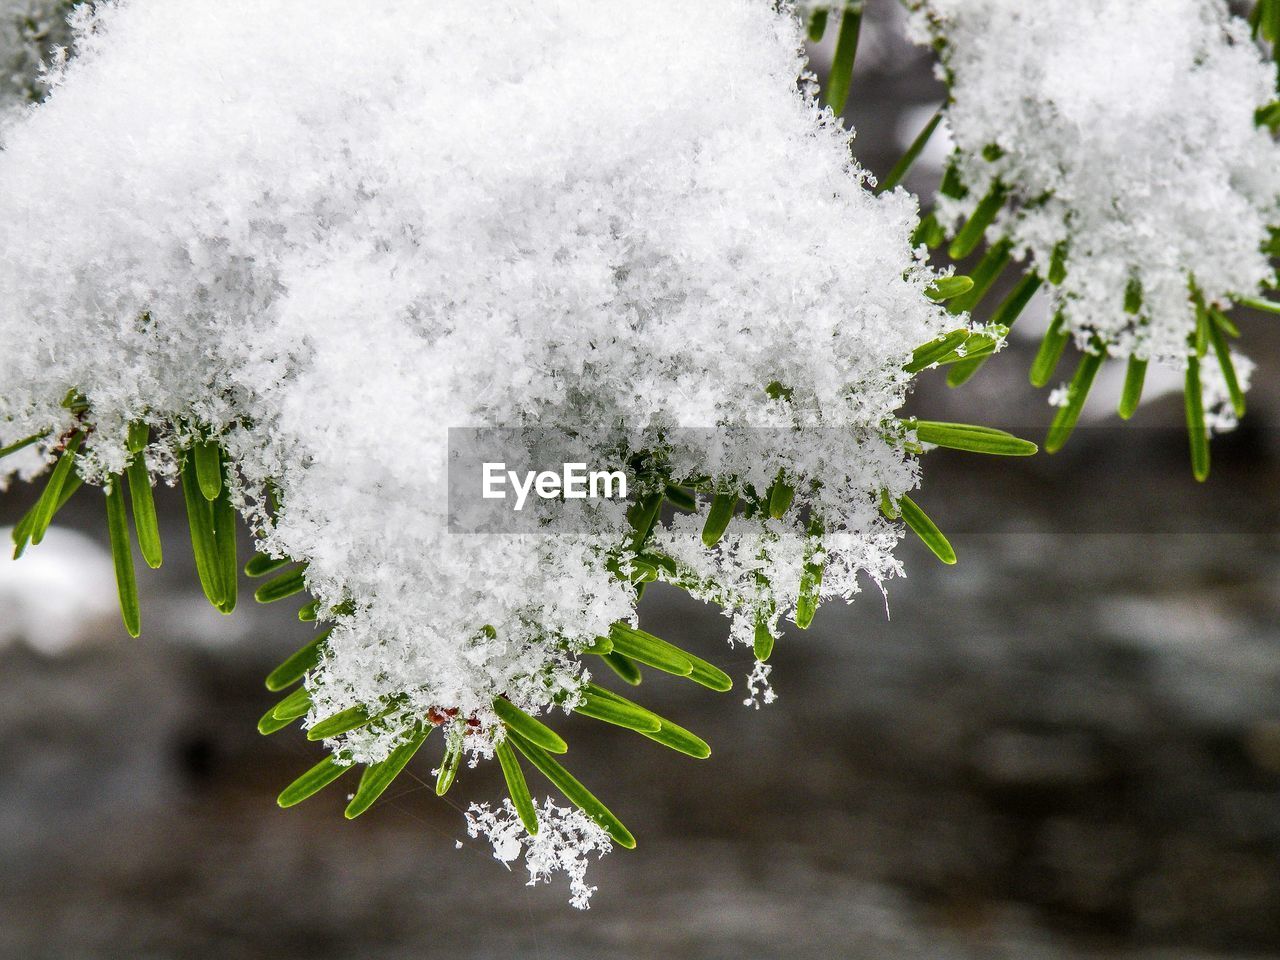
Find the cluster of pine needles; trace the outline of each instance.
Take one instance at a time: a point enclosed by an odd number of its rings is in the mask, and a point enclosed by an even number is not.
[[[198,576],[207,600],[223,614],[236,609],[239,575],[262,580],[253,595],[259,603],[277,602],[306,593],[306,565],[289,558],[255,554],[242,567],[237,556],[237,513],[232,500],[234,467],[216,435],[193,442],[180,456],[179,477]],[[649,540],[665,505],[695,512],[708,500],[702,541],[714,550],[731,522],[784,517],[792,507],[796,490],[782,473],[766,492],[742,491],[731,479],[648,477],[628,512],[633,537],[619,549],[614,571],[641,595],[647,584],[675,573],[674,561],[653,549]],[[905,372],[947,367],[947,383],[960,386],[985,364],[1043,283],[1062,283],[1064,250],[1044,278],[1026,270],[979,331],[959,321],[976,312],[1011,261],[1011,242],[1003,239],[989,245],[968,274],[943,277],[927,293],[957,316],[956,329],[915,350]],[[513,806],[529,834],[538,832],[538,817],[520,757],[623,847],[633,847],[636,839],[616,815],[557,760],[569,747],[556,731],[499,694],[491,704],[502,731],[489,731]],[[131,459],[124,472],[104,479],[107,521],[124,626],[133,637],[141,631],[134,545],[147,567],[158,568],[163,558],[151,476],[145,456],[153,428],[140,421],[127,430]],[[428,711],[384,761],[365,765],[344,814],[350,819],[368,811],[440,726],[444,743],[435,786],[441,796],[453,785],[471,734],[480,731],[480,721],[444,704]],[[599,658],[622,683],[639,686],[645,668],[687,679],[717,693],[732,689],[727,673],[693,653],[625,623],[618,623],[580,654]],[[93,436],[90,403],[74,390],[64,401],[77,425],[48,445],[58,458],[36,503],[14,528],[15,557],[41,542],[56,515],[83,484],[75,465]],[[311,696],[305,680],[322,662],[328,637],[353,607],[350,602],[327,608],[307,598],[297,614],[303,622],[331,622],[266,677],[266,688],[282,696],[257,724],[263,734],[272,734],[312,714]],[[1208,475],[1208,450],[1199,379],[1200,364],[1211,352],[1222,368],[1238,415],[1245,409],[1226,343],[1239,332],[1225,313],[1204,301],[1192,286],[1199,321],[1190,343],[1186,390],[1187,420],[1196,477]],[[571,710],[694,758],[708,758],[711,747],[696,734],[597,682],[585,682]],[[911,419],[896,424],[897,441],[911,454],[936,446],[989,455],[1024,456],[1036,453],[1037,445],[995,428]],[[838,33],[831,73],[821,96],[839,114],[850,92],[864,5],[851,1],[813,12],[808,34],[816,42],[831,25]],[[1049,452],[1061,448],[1074,428],[1106,351],[1101,346],[1084,353],[1044,444]],[[955,563],[957,554],[939,528],[912,498],[881,497],[883,515],[903,522],[943,563]],[[379,722],[405,705],[395,701],[355,707],[315,720],[305,731],[309,741],[325,741]],[[284,787],[277,800],[283,808],[302,802],[357,766],[339,748]],[[950,240],[946,253],[956,263],[975,253],[1009,193],[998,184]],[[1039,387],[1048,384],[1070,337],[1055,317],[1032,365],[1030,380]],[[802,630],[814,622],[822,580],[821,550],[805,564],[794,621]],[[941,123],[941,109],[876,189],[888,191],[900,183]],[[1280,37],[1280,0],[1260,0],[1251,21],[1258,36],[1274,44]],[[1119,405],[1121,417],[1132,417],[1141,395],[1146,363],[1132,360]],[[927,215],[915,239],[933,249],[947,241],[936,217]],[[772,654],[774,635],[763,617],[755,633],[755,656],[763,662]],[[1280,128],[1280,102],[1258,112],[1258,123]],[[42,433],[0,450],[0,457],[50,438]],[[1244,297],[1239,306],[1280,312],[1276,304]],[[1142,290],[1133,289],[1124,308],[1138,312]],[[940,190],[962,190],[951,168]],[[774,400],[790,391],[775,382],[764,391]],[[824,530],[813,518],[807,528],[818,543]]]

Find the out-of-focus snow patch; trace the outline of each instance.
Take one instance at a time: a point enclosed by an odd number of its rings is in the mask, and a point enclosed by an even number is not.
[[[87,536],[65,528],[51,527],[40,545],[30,549],[16,562],[6,553],[0,560],[0,609],[5,613],[0,619],[0,648],[16,642],[24,642],[40,653],[51,656],[60,655],[100,634],[104,620],[114,615],[117,603],[113,566],[108,552]],[[0,528],[0,542],[11,543],[12,528]]]

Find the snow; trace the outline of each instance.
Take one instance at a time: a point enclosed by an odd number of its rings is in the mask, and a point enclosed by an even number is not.
[[[1254,295],[1275,276],[1263,251],[1270,226],[1280,224],[1280,150],[1271,134],[1254,123],[1254,111],[1275,98],[1275,69],[1250,40],[1247,25],[1218,0],[1104,0],[1083,4],[1062,0],[924,0],[913,23],[920,41],[944,43],[940,74],[948,80],[953,101],[945,113],[956,150],[953,162],[968,193],[963,199],[940,198],[940,213],[952,227],[968,216],[996,182],[1006,185],[1012,197],[987,237],[1010,236],[1041,276],[1047,276],[1054,248],[1066,249],[1066,278],[1049,293],[1081,348],[1098,339],[1112,356],[1147,358],[1183,369],[1196,314],[1187,292],[1192,281],[1209,302],[1228,306],[1232,296]],[[1135,314],[1124,311],[1125,296],[1132,283],[1141,289],[1142,306]]]
[[[572,906],[588,910],[590,898],[597,888],[586,883],[585,875],[592,853],[597,859],[612,850],[612,844],[606,832],[577,809],[558,807],[548,798],[538,810],[538,834],[529,836],[509,799],[504,798],[501,810],[492,810],[488,803],[473,803],[465,813],[469,837],[485,836],[492,844],[495,858],[508,865],[523,856],[529,875],[528,886],[551,881],[556,873],[564,872],[569,880]]]
[[[86,397],[91,432],[78,468],[92,482],[124,467],[126,425],[142,418],[154,427],[147,464],[172,483],[179,454],[197,436],[219,437],[237,466],[236,503],[262,532],[260,548],[308,563],[308,587],[327,609],[351,600],[311,677],[312,722],[358,703],[388,712],[377,723],[329,742],[344,760],[378,761],[433,707],[477,720],[469,749],[488,755],[499,693],[535,714],[572,699],[585,673],[578,652],[616,621],[635,621],[636,590],[612,571],[630,557],[623,505],[597,500],[543,512],[543,533],[451,534],[446,526],[447,427],[535,427],[574,439],[593,469],[619,469],[637,452],[659,452],[662,480],[713,475],[724,489],[763,492],[783,468],[797,500],[783,520],[737,520],[717,551],[700,545],[701,518],[689,516],[655,538],[678,562],[668,578],[728,607],[732,640],[749,643],[754,620],[792,615],[811,538],[804,507],[824,523],[822,596],[851,598],[859,571],[876,583],[899,572],[893,551],[902,529],[877,513],[881,491],[895,498],[918,484],[918,467],[895,417],[911,382],[901,368],[913,350],[959,322],[922,294],[935,276],[910,244],[917,203],[902,190],[876,198],[849,153],[849,133],[812,99],[795,16],[758,0],[710,0],[693,8],[676,0],[518,0],[486,12],[448,4],[159,0],[78,8],[74,56],[54,73],[51,95],[4,128],[0,156],[0,306],[0,445],[48,429],[51,440],[0,467],[29,477],[73,418],[59,403],[74,388]],[[279,511],[264,508],[266,484],[276,486]],[[765,393],[774,381],[790,388],[789,400]]]

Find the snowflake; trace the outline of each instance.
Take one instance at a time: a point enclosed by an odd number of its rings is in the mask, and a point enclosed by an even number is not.
[[[502,809],[495,811],[486,803],[473,803],[465,813],[468,833],[473,838],[483,835],[492,843],[494,858],[508,865],[523,856],[529,875],[528,885],[533,886],[541,882],[551,883],[556,873],[564,873],[569,881],[572,907],[588,910],[590,898],[597,888],[587,884],[585,878],[590,855],[600,857],[611,851],[612,844],[607,834],[588,817],[576,809],[558,807],[549,797],[545,799],[538,813],[538,833],[531,836],[523,826],[510,799],[504,798]]]

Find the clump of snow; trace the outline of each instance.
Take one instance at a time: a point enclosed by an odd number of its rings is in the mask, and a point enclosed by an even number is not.
[[[940,217],[954,228],[998,182],[1011,197],[987,237],[1009,236],[1041,275],[1047,278],[1055,248],[1065,251],[1066,279],[1048,292],[1082,349],[1096,339],[1114,356],[1135,356],[1183,367],[1196,318],[1188,287],[1193,282],[1209,302],[1224,304],[1233,296],[1252,295],[1274,276],[1263,250],[1269,226],[1280,224],[1280,150],[1269,131],[1254,124],[1254,110],[1275,99],[1275,73],[1249,38],[1249,27],[1219,0],[1099,0],[1085,4],[1064,0],[926,0],[916,5],[915,31],[921,42],[942,42],[942,74],[954,97],[945,114],[957,148],[952,161],[967,194],[962,198],[939,198]],[[1141,306],[1135,314],[1125,311],[1126,294],[1141,291]]]
[[[759,709],[762,704],[771,704],[777,699],[777,695],[772,686],[769,677],[773,667],[757,659],[747,679],[747,688],[750,695],[743,701],[744,705]]]
[[[308,563],[307,584],[326,610],[349,602],[309,683],[315,720],[360,703],[384,715],[377,723],[330,743],[346,759],[375,762],[436,709],[469,720],[476,752],[488,753],[497,694],[535,713],[572,700],[585,672],[578,652],[617,621],[635,621],[636,589],[621,576],[635,551],[623,504],[597,500],[547,513],[541,533],[453,534],[447,528],[447,427],[530,427],[561,432],[605,470],[653,453],[650,481],[706,479],[757,498],[783,469],[798,495],[783,520],[738,520],[714,552],[700,545],[701,518],[690,515],[653,540],[673,558],[671,578],[730,609],[737,641],[764,610],[772,628],[796,606],[801,577],[817,546],[803,510],[822,520],[823,597],[851,597],[858,570],[879,581],[899,571],[892,552],[902,530],[877,514],[881,492],[895,498],[917,485],[917,467],[895,415],[907,392],[910,351],[957,323],[923,294],[935,277],[909,243],[918,211],[903,191],[875,197],[848,151],[848,132],[811,98],[795,16],[760,0],[603,0],[520,0],[491,9],[391,0],[374,8],[332,0],[105,2],[75,13],[77,56],[55,75],[51,96],[4,131],[0,157],[0,333],[0,444],[48,429],[25,472],[77,421],[59,402],[73,389],[85,396],[90,434],[78,467],[91,482],[124,467],[126,425],[142,418],[154,427],[147,465],[172,483],[182,451],[198,436],[219,437],[236,465],[236,503],[261,532],[261,549]],[[712,428],[719,445],[682,437],[682,428]]]
[[[579,810],[559,807],[548,798],[538,810],[538,833],[532,836],[525,830],[510,799],[504,798],[501,809],[493,811],[488,803],[473,803],[465,813],[468,833],[473,839],[482,835],[492,843],[495,858],[507,865],[523,857],[529,875],[528,886],[552,881],[556,873],[564,873],[569,881],[572,907],[588,910],[590,898],[597,888],[587,884],[585,876],[591,854],[599,858],[611,851],[612,843],[605,831]]]

